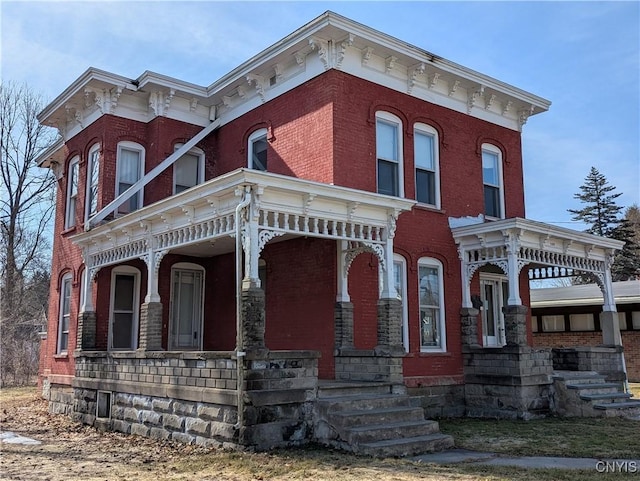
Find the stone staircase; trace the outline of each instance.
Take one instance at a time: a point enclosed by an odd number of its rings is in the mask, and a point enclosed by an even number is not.
[[[320,443],[358,454],[380,457],[398,457],[438,451],[453,447],[453,437],[439,433],[439,424],[435,421],[425,420],[423,408],[411,406],[411,398],[403,393],[394,393],[392,385],[384,383],[331,382],[319,384],[314,416],[316,440]]]
[[[623,382],[607,382],[605,376],[593,371],[555,371],[553,376],[555,391],[555,399],[556,411],[560,416],[605,417],[623,416],[630,417],[640,416],[640,400],[632,399],[631,395],[624,392]]]

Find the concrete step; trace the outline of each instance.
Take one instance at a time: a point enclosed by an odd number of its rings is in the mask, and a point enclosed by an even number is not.
[[[363,443],[368,443],[391,439],[409,438],[434,434],[439,433],[439,426],[438,422],[430,420],[422,421],[406,421],[393,423],[368,425],[345,429],[345,437],[349,443],[359,445]]]
[[[410,397],[405,395],[379,394],[368,394],[370,395],[350,396],[340,396],[318,399],[317,406],[321,409],[327,412],[338,412],[348,410],[361,410],[378,409],[394,407],[403,407],[410,406]]]
[[[640,401],[631,400],[624,402],[602,403],[594,404],[594,409],[603,410],[614,410],[640,408]]]
[[[359,446],[359,452],[366,455],[377,457],[396,457],[411,456],[423,453],[441,451],[453,447],[454,443],[452,436],[441,434],[431,434],[427,435],[405,438],[383,440],[374,442],[364,443]]]
[[[411,421],[424,421],[424,413],[423,408],[406,406],[364,410],[348,410],[335,412],[329,414],[330,419],[337,427],[348,428],[369,425],[375,425]]]
[[[371,395],[375,394],[379,395],[386,394],[391,394],[392,388],[389,383],[363,382],[321,382],[318,386],[317,399],[323,399],[335,397],[343,397],[365,395]]]
[[[572,390],[580,390],[580,395],[601,394],[615,393],[621,391],[621,384],[612,382],[608,383],[604,382],[602,383],[572,384],[567,384],[566,387]]]
[[[589,401],[601,401],[620,402],[624,402],[632,397],[631,395],[623,392],[618,392],[614,393],[594,394],[581,394],[580,397],[582,400]]]
[[[580,384],[597,384],[606,382],[605,380],[605,376],[593,371],[555,371],[552,376],[554,380],[564,381],[567,385]]]

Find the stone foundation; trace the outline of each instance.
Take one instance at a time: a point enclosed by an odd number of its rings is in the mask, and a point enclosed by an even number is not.
[[[335,364],[335,376],[336,380],[344,381],[385,382],[401,385],[403,384],[402,365],[402,357],[405,351],[399,352],[394,352],[386,351],[378,348],[374,350],[350,349],[344,348],[336,351]]]
[[[412,397],[412,406],[423,407],[426,419],[435,418],[456,418],[464,416],[466,409],[464,401],[465,395],[465,387],[461,384],[445,384],[443,385],[438,385],[414,387],[407,388],[407,393]]]
[[[529,419],[543,416],[550,413],[552,363],[550,349],[535,349],[525,346],[506,346],[502,348],[477,348],[465,346],[463,349],[466,415],[472,417],[480,417],[518,419]]]

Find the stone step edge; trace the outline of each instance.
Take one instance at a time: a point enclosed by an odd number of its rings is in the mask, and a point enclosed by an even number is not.
[[[359,448],[365,451],[368,450],[372,450],[384,448],[400,447],[417,443],[427,443],[435,441],[450,441],[450,446],[454,446],[453,437],[449,435],[440,433],[431,434],[407,438],[399,438],[363,443],[359,445]]]
[[[335,417],[347,417],[363,415],[370,415],[387,414],[399,412],[404,412],[408,413],[422,411],[420,412],[424,412],[422,408],[418,407],[408,406],[400,406],[396,407],[373,409],[364,409],[344,411],[338,411],[330,413],[330,416]]]
[[[621,387],[620,383],[615,383],[611,382],[611,383],[576,384],[568,384],[565,386],[569,389],[578,390],[594,389],[617,388]]]
[[[350,402],[362,400],[364,401],[375,400],[384,400],[393,398],[404,401],[409,399],[411,397],[407,395],[393,394],[378,394],[373,393],[369,394],[360,394],[343,396],[327,397],[320,397],[316,399],[316,402],[324,404],[338,404],[342,402]]]
[[[591,394],[580,395],[580,399],[587,401],[593,401],[609,399],[630,399],[632,396],[629,394],[621,392],[615,393]]]
[[[594,409],[603,410],[617,409],[621,409],[640,408],[640,401],[627,401],[629,402],[607,403],[601,403],[593,405]]]
[[[408,427],[421,426],[433,426],[434,424],[438,424],[437,421],[429,420],[416,420],[414,421],[403,421],[392,423],[374,424],[370,424],[345,428],[345,432],[346,431],[353,433],[361,433],[369,431],[379,430],[384,429],[391,429]]]

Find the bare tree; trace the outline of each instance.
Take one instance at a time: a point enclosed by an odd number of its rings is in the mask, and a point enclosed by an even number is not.
[[[52,145],[56,138],[55,132],[39,123],[36,116],[44,106],[43,98],[26,86],[4,81],[0,86],[0,270],[1,277],[0,284],[0,383],[5,384],[11,377],[15,383],[23,383],[22,373],[32,373],[33,363],[34,356],[32,351],[37,344],[37,333],[33,333],[37,324],[42,324],[43,311],[41,306],[34,309],[34,301],[30,299],[34,283],[46,268],[49,252],[48,229],[54,206],[53,200],[55,179],[45,170],[38,167],[35,163],[39,154]]]

